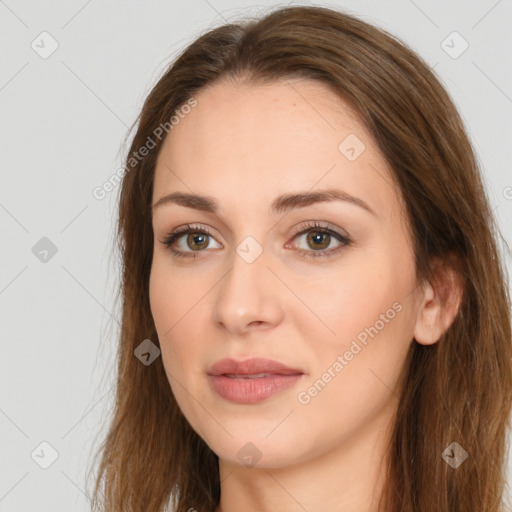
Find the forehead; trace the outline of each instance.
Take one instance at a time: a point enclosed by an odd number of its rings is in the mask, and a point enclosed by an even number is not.
[[[353,110],[325,85],[313,80],[296,80],[264,85],[242,85],[225,81],[201,90],[195,97],[197,105],[172,128],[160,151],[155,172],[154,199],[173,191],[206,193],[219,198],[237,198],[245,207],[248,200],[269,202],[282,192],[315,188],[342,187],[350,193],[364,195],[368,187],[379,189],[381,182],[391,183],[390,173],[383,158],[371,137]],[[389,202],[391,191],[380,187],[382,197],[375,197],[374,204]]]

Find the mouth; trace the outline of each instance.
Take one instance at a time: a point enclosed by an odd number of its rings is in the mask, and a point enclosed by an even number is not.
[[[240,404],[250,404],[262,401],[297,384],[305,375],[303,371],[289,367],[276,361],[264,358],[254,358],[243,361],[238,361],[231,359],[223,359],[214,364],[208,372],[209,381],[216,394],[228,401]]]
[[[275,375],[279,375],[278,374],[268,373],[261,373],[257,374],[223,374],[223,376],[234,379],[250,379],[267,377]]]
[[[305,373],[301,370],[292,368],[272,359],[262,358],[253,358],[240,361],[228,358],[220,360],[213,364],[207,374],[215,376],[221,375],[232,376],[252,376],[264,374],[275,375],[296,375]]]

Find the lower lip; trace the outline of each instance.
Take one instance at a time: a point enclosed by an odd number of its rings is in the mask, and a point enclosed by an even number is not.
[[[211,382],[216,393],[223,398],[229,401],[242,404],[249,404],[259,402],[275,394],[285,390],[295,385],[303,376],[303,373],[293,375],[270,375],[266,377],[239,379],[227,377],[223,375],[217,376],[209,376]]]

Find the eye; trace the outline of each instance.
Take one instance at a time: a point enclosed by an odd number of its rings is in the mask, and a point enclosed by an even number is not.
[[[314,222],[300,226],[294,236],[294,239],[300,239],[303,235],[307,235],[305,239],[306,248],[302,247],[300,252],[301,256],[308,258],[327,257],[333,256],[345,247],[351,245],[352,241],[349,237],[338,232],[338,231],[323,225]],[[331,242],[337,242],[338,244],[334,249],[324,250],[331,246]]]
[[[213,240],[213,238],[209,231],[205,227],[197,226],[192,226],[187,224],[184,228],[179,228],[171,233],[164,239],[162,243],[171,250],[176,257],[190,257],[195,258],[197,252],[200,252],[204,249],[208,248],[210,239]],[[177,241],[180,246],[180,242],[184,242],[178,250],[172,247]],[[192,251],[187,250],[187,247],[192,249]],[[184,235],[188,235],[185,238]]]

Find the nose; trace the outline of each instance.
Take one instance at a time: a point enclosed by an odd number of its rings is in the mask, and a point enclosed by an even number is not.
[[[216,324],[232,334],[240,335],[255,329],[266,329],[277,326],[282,320],[285,288],[275,274],[269,267],[265,253],[260,254],[254,261],[249,262],[234,251],[231,268],[219,284],[213,310],[213,319]]]

